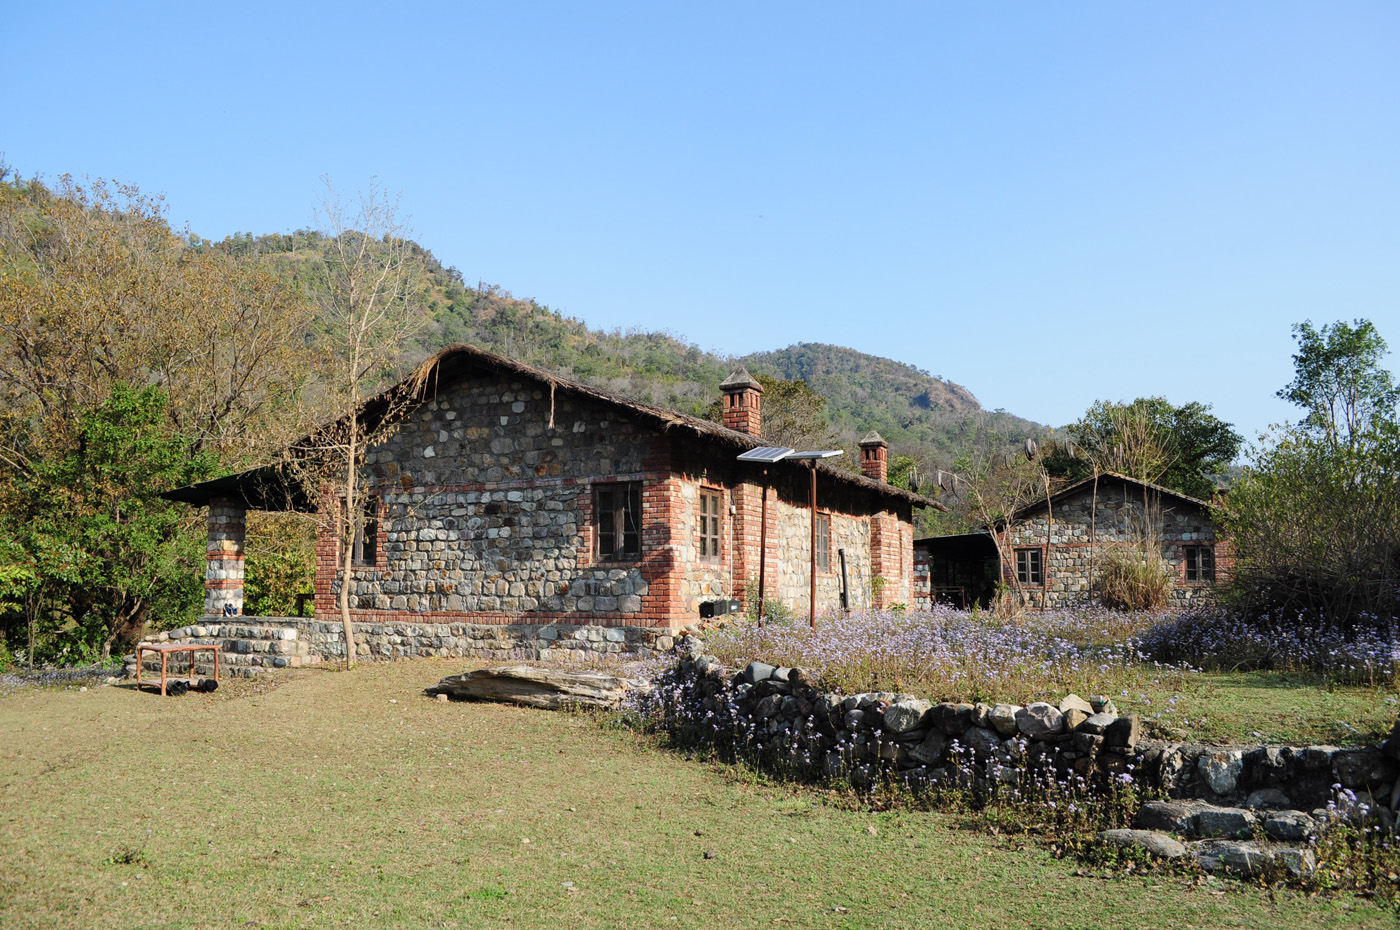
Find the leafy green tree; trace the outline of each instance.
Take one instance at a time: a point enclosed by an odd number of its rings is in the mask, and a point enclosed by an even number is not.
[[[1243,438],[1228,424],[1211,415],[1209,405],[1194,402],[1175,407],[1163,397],[1148,397],[1125,403],[1098,400],[1081,419],[1065,430],[1075,450],[1071,456],[1068,445],[1059,442],[1047,454],[1047,465],[1055,476],[1075,480],[1091,476],[1095,467],[1101,472],[1114,472],[1167,487],[1198,499],[1209,500],[1216,486],[1212,476],[1222,473],[1239,453]]]
[[[1369,321],[1357,320],[1351,325],[1340,322],[1317,329],[1309,322],[1293,327],[1300,349],[1294,356],[1295,377],[1278,395],[1303,407],[1307,416],[1258,449],[1230,495],[1226,526],[1235,559],[1234,591],[1248,606],[1284,618],[1301,611],[1332,622],[1350,624],[1367,615],[1385,619],[1396,615],[1400,581],[1400,424],[1396,417],[1397,389],[1391,374],[1380,366],[1387,344]]]
[[[84,185],[64,176],[53,191],[38,182],[0,182],[0,389],[5,395],[4,418],[12,428],[0,430],[0,455],[13,467],[68,445],[82,413],[108,401],[115,383],[159,385],[169,400],[165,410],[173,431],[185,437],[192,455],[210,449],[232,462],[253,461],[298,434],[294,404],[311,368],[305,340],[313,313],[297,288],[275,267],[251,254],[239,259],[223,251],[193,248],[169,228],[161,201],[130,186],[97,182]]]
[[[67,657],[110,656],[114,644],[134,636],[148,619],[183,620],[197,609],[203,594],[198,566],[203,563],[203,536],[184,507],[160,499],[162,491],[208,477],[216,460],[211,453],[188,454],[188,437],[169,431],[166,394],[154,385],[139,390],[118,382],[108,401],[79,415],[71,448],[34,462],[13,481],[6,511],[6,538],[26,544],[27,555],[61,607]],[[64,571],[43,572],[55,562],[67,563]]]
[[[38,651],[50,644],[45,641],[58,631],[62,610],[54,610],[54,604],[68,587],[81,581],[78,567],[80,554],[72,542],[55,536],[55,523],[51,518],[32,513],[22,526],[6,526],[7,521],[0,521],[0,531],[4,531],[0,544],[5,564],[0,569],[0,599],[0,638],[17,648],[22,642],[28,666],[32,671]]]
[[[1350,325],[1343,321],[1325,325],[1319,330],[1309,321],[1294,325],[1293,332],[1299,348],[1293,356],[1296,377],[1276,395],[1306,410],[1303,426],[1334,444],[1351,442],[1353,437],[1365,434],[1376,422],[1394,420],[1400,392],[1391,373],[1380,364],[1388,353],[1387,344],[1370,320],[1358,319]]]
[[[315,558],[315,522],[303,514],[252,512],[248,516],[246,545],[245,613],[256,616],[297,616],[298,595],[308,595],[314,592]]]

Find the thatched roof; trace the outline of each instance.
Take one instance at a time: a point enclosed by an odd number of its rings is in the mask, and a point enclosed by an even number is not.
[[[359,416],[370,424],[398,406],[394,401],[408,395],[415,404],[431,400],[440,389],[484,372],[511,375],[548,387],[553,394],[588,399],[617,408],[665,433],[732,449],[736,454],[766,445],[762,440],[701,418],[635,400],[559,376],[545,370],[466,344],[459,344],[445,348],[419,366],[411,375],[363,403]],[[274,498],[264,490],[254,494],[243,486],[255,480],[261,485],[278,472],[276,466],[265,466],[238,474],[177,489],[161,495],[168,499],[203,505],[211,498],[226,496],[266,499]],[[947,510],[941,503],[906,490],[819,462],[816,466],[823,478],[898,500],[909,505]],[[806,471],[806,464],[779,462],[774,468]],[[315,433],[301,443],[314,442]],[[290,491],[283,496],[290,501]]]

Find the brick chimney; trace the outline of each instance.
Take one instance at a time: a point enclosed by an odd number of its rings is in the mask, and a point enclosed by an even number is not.
[[[872,431],[864,436],[859,443],[861,451],[861,471],[864,476],[880,482],[887,482],[887,460],[888,444],[878,432]]]
[[[730,375],[720,386],[723,393],[722,406],[723,426],[756,437],[761,433],[761,397],[764,389],[756,379],[742,367]]]

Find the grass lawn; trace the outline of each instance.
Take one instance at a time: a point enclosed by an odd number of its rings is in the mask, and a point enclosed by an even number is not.
[[[5,928],[560,927],[960,927],[1394,927],[1395,914],[1356,898],[1318,899],[1171,874],[1113,877],[986,835],[958,830],[950,817],[924,813],[867,814],[781,788],[746,782],[585,718],[504,706],[430,702],[420,691],[462,664],[424,660],[340,672],[306,671],[277,679],[277,686],[236,682],[214,694],[165,699],[119,686],[78,691],[23,689],[0,697],[0,926]]]
[[[1324,676],[1300,672],[1264,671],[1206,672],[1188,678],[1176,688],[1145,686],[1143,690],[1113,696],[1121,711],[1139,713],[1144,719],[1175,730],[1172,738],[1196,742],[1283,743],[1294,745],[1334,744],[1343,746],[1378,743],[1388,735],[1400,711],[1393,686],[1336,685]]]

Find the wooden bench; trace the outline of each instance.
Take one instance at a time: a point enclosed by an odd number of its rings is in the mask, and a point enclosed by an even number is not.
[[[142,652],[155,652],[161,655],[161,670],[160,693],[165,696],[168,681],[167,666],[170,654],[189,653],[190,669],[190,684],[195,683],[194,669],[195,653],[201,651],[211,651],[214,656],[214,682],[219,681],[221,646],[217,644],[152,644],[144,643],[138,645],[136,653],[137,665],[137,682],[139,691],[142,684]]]

